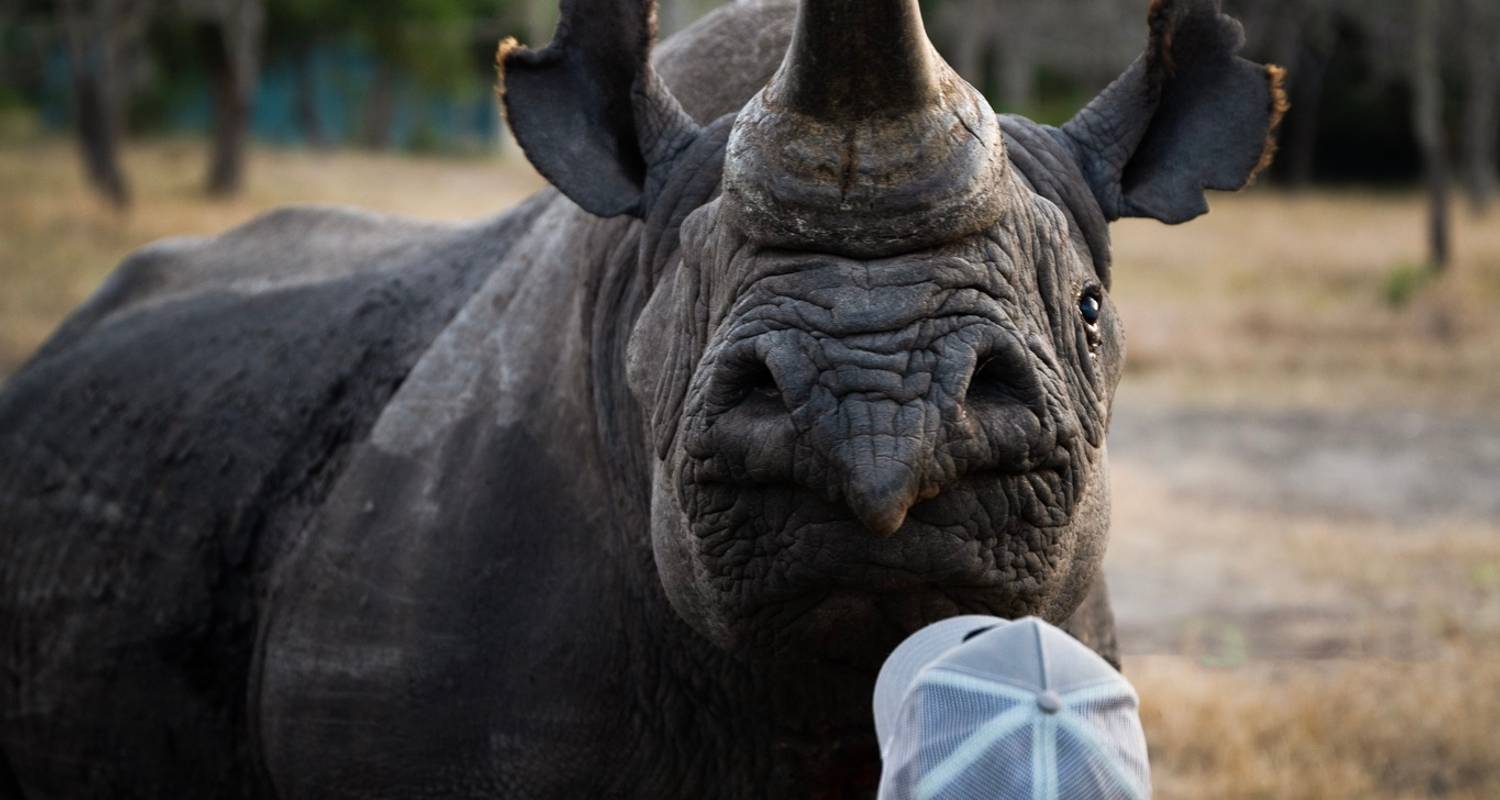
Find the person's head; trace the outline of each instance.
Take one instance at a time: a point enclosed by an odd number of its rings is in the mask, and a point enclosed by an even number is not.
[[[985,616],[963,616],[936,623],[912,635],[890,655],[880,673],[874,699],[876,728],[884,764],[880,800],[1142,800],[1150,795],[1149,765],[1135,691],[1119,672],[1077,640],[1034,617],[1011,622]]]

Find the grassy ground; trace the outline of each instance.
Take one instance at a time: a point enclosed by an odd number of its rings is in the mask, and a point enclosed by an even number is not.
[[[1127,323],[1130,365],[1117,408],[1111,455],[1114,465],[1115,535],[1109,562],[1130,672],[1142,694],[1159,796],[1167,798],[1500,797],[1500,498],[1500,271],[1500,214],[1457,217],[1458,260],[1441,280],[1422,280],[1421,201],[1405,194],[1331,193],[1286,194],[1262,190],[1215,200],[1214,214],[1182,229],[1132,221],[1116,226],[1115,298]],[[139,198],[127,216],[102,208],[79,181],[73,152],[63,143],[0,145],[0,375],[14,368],[126,252],[162,235],[221,231],[269,207],[288,202],[335,202],[441,219],[475,217],[501,210],[541,184],[525,167],[509,160],[418,160],[352,153],[256,152],[249,191],[233,201],[205,201],[197,190],[204,152],[195,143],[159,143],[131,148],[127,161]]]
[[[1500,520],[1457,514],[1403,521],[1310,508],[1254,507],[1232,492],[1185,491],[1146,458],[1124,456],[1115,463],[1115,531],[1109,565],[1127,652],[1126,671],[1140,690],[1159,796],[1259,798],[1500,798]],[[1483,432],[1491,445],[1500,440],[1493,428]],[[1493,484],[1496,472],[1476,477]]]
[[[1153,222],[1129,221],[1115,225],[1116,293],[1126,320],[1132,373],[1139,378],[1160,377],[1178,396],[1278,405],[1305,403],[1356,407],[1400,401],[1467,410],[1494,408],[1500,393],[1500,211],[1480,217],[1459,206],[1455,215],[1456,258],[1447,275],[1432,281],[1425,279],[1423,205],[1416,195],[1349,192],[1290,194],[1260,191],[1214,199],[1214,213],[1181,228],[1165,228]]]

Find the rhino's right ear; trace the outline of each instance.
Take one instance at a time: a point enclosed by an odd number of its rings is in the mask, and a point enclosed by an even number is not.
[[[501,43],[497,57],[504,114],[518,142],[535,168],[564,194],[587,211],[605,217],[627,214],[643,217],[670,161],[696,136],[698,129],[650,66],[649,57],[655,37],[655,0],[563,0],[555,39],[542,51],[529,50],[510,38]]]
[[[1238,190],[1271,162],[1275,132],[1287,107],[1280,68],[1258,65],[1237,56],[1245,38],[1238,22],[1220,13],[1220,0],[1153,0],[1148,17],[1150,36],[1146,52],[1121,77],[1062,128],[1107,219],[1146,217],[1174,224],[1190,220],[1208,211],[1204,189]]]

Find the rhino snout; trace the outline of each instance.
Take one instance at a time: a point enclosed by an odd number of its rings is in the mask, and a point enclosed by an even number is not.
[[[712,424],[712,458],[733,460],[723,474],[758,483],[791,481],[839,503],[873,535],[891,537],[902,529],[912,508],[943,493],[953,482],[981,473],[1019,474],[1035,467],[1037,449],[1046,432],[1043,380],[1035,358],[1014,334],[999,329],[962,331],[918,349],[884,352],[859,343],[783,334],[730,355],[719,364],[711,390],[722,410]]]

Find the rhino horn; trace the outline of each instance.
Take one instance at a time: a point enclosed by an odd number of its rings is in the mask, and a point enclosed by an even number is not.
[[[777,90],[786,105],[815,119],[836,120],[918,111],[941,102],[940,60],[926,36],[917,0],[803,0],[782,72],[777,76]]]
[[[908,252],[978,232],[998,222],[1010,202],[1003,140],[994,114],[982,96],[943,61],[926,37],[917,0],[802,0],[791,44],[778,72],[738,115],[726,156],[724,191],[727,215],[752,238],[771,246],[830,252],[865,258]]]

